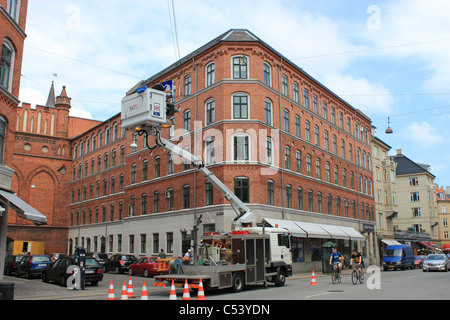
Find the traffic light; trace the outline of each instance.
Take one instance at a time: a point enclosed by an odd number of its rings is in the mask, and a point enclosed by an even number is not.
[[[166,114],[168,116],[172,116],[176,113],[180,111],[179,109],[176,109],[174,105],[170,103],[167,103]]]

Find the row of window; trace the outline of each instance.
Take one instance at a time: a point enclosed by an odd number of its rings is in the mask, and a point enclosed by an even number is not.
[[[118,234],[114,235],[110,234],[108,238],[104,237],[93,236],[92,239],[89,237],[74,238],[69,240],[69,253],[73,252],[73,248],[80,245],[85,248],[89,252],[101,252],[105,253],[123,252],[123,234]],[[127,252],[131,254],[139,254],[144,255],[148,253],[157,255],[161,248],[160,237],[160,233],[152,233],[152,239],[151,243],[147,243],[147,234],[139,234],[139,249],[136,248],[136,235],[132,234],[128,234],[128,248]],[[166,242],[165,247],[165,252],[172,255],[174,248],[174,236],[173,232],[167,232],[165,235]],[[186,252],[190,247],[190,241],[185,231],[181,236],[181,244],[182,252]],[[152,248],[147,251],[147,244],[151,244]]]
[[[326,195],[326,199],[322,192],[317,192],[315,195],[313,190],[304,191],[300,186],[297,190],[297,205],[296,209],[312,212],[325,213],[325,204],[327,209],[326,213],[332,215],[334,212],[336,216],[340,216],[357,218],[357,205],[355,201],[346,199],[342,199],[338,196],[334,198],[331,194]],[[367,204],[361,203],[360,206],[360,212],[359,219],[373,220],[374,207]],[[293,201],[293,187],[288,184],[285,188],[285,200],[284,205],[288,208],[294,208]],[[270,180],[268,182],[268,205],[274,205],[275,201],[275,185],[274,181]],[[333,203],[334,201],[334,211],[333,213]]]
[[[109,160],[109,153],[107,152],[102,155],[98,155],[96,161],[93,157],[90,161],[85,161],[84,166],[84,175],[83,170],[81,162],[76,166],[73,167],[72,178],[73,180],[80,179],[87,176],[91,174],[97,173],[103,170],[106,170],[110,165],[113,167],[119,164],[123,164],[125,161],[125,148],[123,145],[120,149],[120,157],[121,158],[117,159],[117,152],[114,148],[111,153],[111,160]],[[90,173],[88,172],[90,167]]]
[[[236,93],[232,95],[232,119],[250,119],[250,96],[245,93]],[[301,134],[301,123],[299,115],[295,115],[294,129],[295,137],[302,138],[308,142],[313,143],[317,146],[320,146],[319,128],[316,124],[312,133],[312,130],[310,121],[305,121],[304,128],[305,132],[303,138]],[[209,125],[215,122],[215,100],[212,98],[205,102],[205,124]],[[265,123],[272,126],[273,124],[273,109],[272,102],[266,98],[264,108],[264,119]],[[191,123],[191,110],[185,110],[183,114],[183,127],[186,133],[192,130]],[[287,132],[291,132],[290,127],[290,114],[289,110],[285,109],[283,111],[283,125],[282,129]],[[323,134],[323,148],[330,151],[330,137],[329,133],[326,129]],[[172,127],[169,136],[173,138],[175,127],[175,117],[170,119],[172,122]],[[333,150],[337,155],[336,135],[333,135]],[[367,130],[363,142],[369,143],[369,139]],[[349,159],[353,158],[351,148],[349,151]],[[344,159],[346,156],[345,152],[341,152]],[[341,147],[345,142],[341,139]],[[365,163],[363,160],[363,164],[365,167]],[[334,118],[332,117],[332,123]]]
[[[174,211],[174,188],[169,188],[161,195],[159,190],[153,193],[153,202],[149,205],[148,195],[145,193],[141,195],[140,203],[138,204],[135,196],[130,197],[130,201],[127,214],[131,217],[136,216],[140,207],[140,215],[144,215],[152,213],[167,212]],[[324,212],[324,203],[325,199],[321,192],[314,193],[311,189],[304,195],[303,188],[299,187],[297,190],[297,205],[296,209],[322,213]],[[335,215],[341,216],[357,218],[357,209],[355,201],[351,201],[347,199],[342,199],[338,196],[334,198],[329,193],[326,197],[327,213],[333,215],[333,203],[334,201]],[[71,212],[71,226],[82,224],[82,225],[103,222],[107,222],[107,208],[105,205],[99,208],[83,210],[80,217],[80,211],[76,212],[75,217]],[[250,203],[250,186],[249,179],[245,177],[238,177],[234,179],[234,192],[237,197],[245,203]],[[191,189],[189,185],[184,185],[181,191],[182,205],[182,209],[188,209],[192,207],[191,198]],[[205,187],[205,206],[209,206],[214,204],[214,190],[211,183],[206,182]],[[268,180],[267,195],[267,205],[275,205],[275,184],[273,180]],[[293,201],[293,187],[289,183],[285,188],[285,199],[284,206],[287,208],[294,208]],[[373,218],[373,206],[365,205],[361,202],[360,207],[360,218],[370,220]],[[115,221],[115,204],[111,204],[109,208],[109,221]],[[123,220],[123,202],[118,203],[118,219]],[[164,208],[161,200],[163,197],[166,199]],[[307,197],[304,202],[304,196]]]
[[[107,127],[104,134],[103,130],[100,130],[97,134],[93,134],[92,137],[88,137],[85,141],[81,141],[79,145],[75,144],[73,148],[74,148],[73,158],[75,159],[91,152],[101,148],[106,145],[110,144],[111,132],[110,127]],[[121,133],[119,133],[119,124],[115,123],[113,127],[112,141],[115,141],[125,136],[125,130],[121,130]]]
[[[303,106],[317,114],[320,114],[322,118],[328,121],[351,134],[352,130],[351,118],[347,116],[344,121],[344,112],[337,112],[335,106],[328,107],[326,101],[322,101],[322,107],[319,109],[318,97],[313,94],[311,104],[309,90],[304,89],[303,94]],[[250,59],[246,56],[234,56],[232,59],[232,79],[250,79]],[[249,97],[245,95],[237,95],[233,97],[233,119],[247,119],[249,114]],[[359,139],[368,144],[369,142],[369,130],[355,122],[354,131],[354,136]],[[213,61],[206,66],[206,87],[212,85],[215,81],[215,66]],[[272,69],[269,63],[264,63],[263,68],[263,80],[265,85],[272,87]],[[191,75],[187,75],[184,80],[184,96],[188,96],[192,93],[191,88],[192,82]],[[283,95],[289,97],[289,83],[287,75],[282,75],[282,86],[281,91]],[[293,86],[292,98],[297,103],[301,103],[300,98],[300,88],[298,83],[294,81]],[[271,109],[271,101],[267,98],[265,109]],[[266,117],[266,122],[271,122],[270,118]]]

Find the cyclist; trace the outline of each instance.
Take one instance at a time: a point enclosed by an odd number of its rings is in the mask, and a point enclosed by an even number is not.
[[[363,276],[363,258],[361,253],[360,253],[356,251],[358,250],[354,249],[351,257],[350,264],[352,266],[354,262],[356,264],[355,268],[357,268],[361,276]]]
[[[344,256],[339,252],[338,253],[337,248],[334,248],[333,251],[330,256],[330,265],[333,265],[333,267],[338,268],[340,277],[343,275],[341,275],[342,267],[342,261],[344,260]]]

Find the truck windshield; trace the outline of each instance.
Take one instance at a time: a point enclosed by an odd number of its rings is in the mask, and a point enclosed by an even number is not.
[[[386,250],[385,256],[392,257],[401,257],[402,255],[402,249],[389,249],[391,250]]]

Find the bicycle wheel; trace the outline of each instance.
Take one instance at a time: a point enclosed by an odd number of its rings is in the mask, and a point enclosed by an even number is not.
[[[364,280],[364,271],[362,270],[360,270],[359,280],[360,284],[363,284]]]
[[[357,284],[358,280],[358,274],[356,269],[353,269],[351,277],[352,277],[352,282],[355,286]]]
[[[337,280],[336,275],[336,273],[334,269],[331,275],[331,279],[333,284],[335,284]]]

